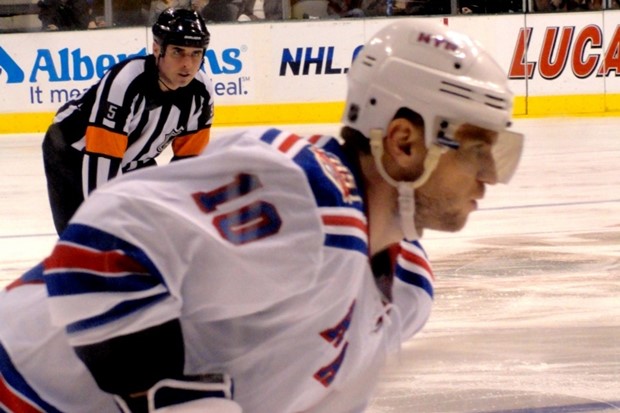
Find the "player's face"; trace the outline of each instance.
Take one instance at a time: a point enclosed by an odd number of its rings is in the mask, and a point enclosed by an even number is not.
[[[469,214],[477,208],[477,201],[483,198],[485,191],[485,185],[497,183],[497,176],[495,164],[491,151],[493,146],[497,141],[497,133],[471,125],[465,124],[458,129],[455,138],[460,144],[460,149],[450,150],[442,155],[435,170],[431,175],[428,181],[416,191],[416,225],[419,229],[426,228],[443,231],[457,231],[463,228]]]
[[[175,89],[186,86],[191,82],[203,63],[203,58],[204,52],[202,48],[186,47],[174,45],[167,45],[165,56],[159,57],[158,66],[161,79],[169,89]]]

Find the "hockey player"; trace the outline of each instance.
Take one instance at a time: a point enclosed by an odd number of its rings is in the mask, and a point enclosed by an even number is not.
[[[198,158],[124,175],[94,193],[77,212],[49,257],[7,288],[0,297],[0,374],[0,405],[12,413],[25,405],[46,412],[114,411],[116,404],[123,412],[320,413],[363,412],[387,355],[424,326],[432,309],[433,273],[419,240],[425,228],[458,232],[485,193],[485,186],[509,180],[521,154],[522,136],[508,130],[513,106],[506,75],[484,49],[464,35],[423,20],[400,20],[379,31],[364,47],[348,72],[348,90],[341,140],[319,134],[306,139],[278,129],[247,129],[213,141]]]
[[[93,190],[117,175],[156,164],[155,158],[171,143],[174,154],[173,160],[196,156],[208,144],[213,114],[213,88],[209,77],[201,70],[204,54],[209,42],[210,35],[202,18],[197,12],[181,9],[168,9],[161,13],[152,28],[154,39],[152,55],[129,58],[112,67],[101,80],[76,99],[68,102],[60,108],[46,134],[43,143],[43,156],[49,199],[56,231],[60,234],[77,208]]]

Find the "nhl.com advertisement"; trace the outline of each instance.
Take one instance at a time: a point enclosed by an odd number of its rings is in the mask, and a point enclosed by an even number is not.
[[[471,35],[484,45],[505,70],[515,97],[515,114],[531,114],[538,110],[548,113],[576,110],[607,111],[620,109],[616,96],[620,94],[620,11],[554,14],[553,25],[548,24],[548,15],[457,16],[430,18]],[[227,24],[210,24],[211,42],[205,56],[203,69],[210,75],[214,85],[216,106],[240,107],[270,105],[318,104],[343,101],[346,93],[346,73],[361,46],[372,34],[392,20],[384,19],[353,19]],[[73,32],[3,34],[0,39],[0,115],[15,113],[54,113],[62,104],[76,97],[100,79],[110,67],[132,56],[149,54],[152,49],[152,36],[148,28],[101,29]],[[334,114],[334,121],[338,121],[340,114]]]

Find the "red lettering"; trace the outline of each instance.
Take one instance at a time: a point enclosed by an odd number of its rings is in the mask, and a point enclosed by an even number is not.
[[[557,38],[560,27],[548,27],[545,33],[539,59],[539,72],[541,76],[546,79],[555,79],[563,72],[567,64],[569,51],[575,27],[564,27],[558,44]],[[552,56],[555,49],[555,57]]]
[[[613,71],[615,72],[616,76],[620,74],[620,26],[616,26],[616,29],[612,38],[608,46],[604,59],[603,65],[599,69],[597,76],[607,76]]]
[[[337,357],[330,363],[322,368],[316,373],[314,374],[314,378],[322,384],[323,386],[328,387],[333,381],[341,366],[345,356],[348,345],[346,342],[341,351]]]
[[[424,43],[431,44],[437,48],[443,47],[445,50],[452,51],[458,50],[458,45],[451,42],[440,36],[433,36],[433,35],[421,32],[418,37],[418,42],[422,42]]]
[[[596,77],[609,76],[613,71],[616,76],[620,76],[620,25],[616,26],[614,33],[607,46],[604,56],[596,51],[603,48],[603,31],[598,25],[588,25],[581,30],[573,43],[575,27],[547,27],[543,39],[538,61],[531,62],[526,60],[533,32],[533,28],[528,27],[520,29],[508,74],[509,79],[532,79],[537,65],[539,75],[544,79],[551,80],[558,77],[562,74],[569,63],[575,78],[582,79],[590,77],[596,72]]]
[[[573,72],[577,78],[587,78],[594,72],[600,59],[600,55],[592,55],[592,54],[585,56],[585,49],[589,43],[593,49],[600,49],[602,46],[602,33],[600,27],[593,25],[588,25],[578,35],[573,48],[572,63]]]
[[[426,33],[421,32],[418,37],[418,42],[421,42],[430,44],[431,42],[432,36]]]
[[[336,348],[338,348],[343,341],[346,333],[349,328],[351,321],[355,305],[355,299],[350,306],[344,318],[334,327],[324,330],[319,335]],[[313,376],[314,378],[324,386],[327,387],[332,383],[341,366],[345,356],[348,345],[346,341],[338,355],[333,361],[319,369]]]
[[[526,62],[526,50],[528,49],[531,38],[532,28],[529,27],[520,29],[520,30],[509,71],[509,79],[532,79],[536,63]]]
[[[320,333],[321,336],[335,347],[338,347],[341,343],[347,330],[348,330],[352,317],[353,312],[355,305],[355,301],[353,301],[347,313],[343,319],[334,327],[325,330]]]
[[[445,42],[445,49],[449,51],[456,51],[458,50],[458,46],[456,44],[449,42]]]

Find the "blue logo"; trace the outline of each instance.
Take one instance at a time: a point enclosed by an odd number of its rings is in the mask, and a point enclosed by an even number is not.
[[[7,83],[20,83],[24,81],[25,75],[23,71],[11,57],[6,52],[1,46],[0,48],[0,77],[5,72],[8,79]]]
[[[38,49],[34,65],[29,80],[33,83],[38,81],[40,77],[47,75],[48,82],[85,81],[103,77],[105,73],[109,68],[122,61],[133,56],[143,56],[147,54],[146,47],[134,54],[120,54],[116,55],[108,54],[103,54],[95,56],[87,55],[82,55],[82,49],[78,48],[71,50],[64,48],[56,51],[60,64],[56,64],[51,49]]]
[[[214,75],[227,74],[237,74],[241,72],[243,68],[243,63],[241,57],[242,50],[246,47],[242,46],[242,48],[230,48],[222,50],[219,55],[212,49],[207,49],[205,56],[208,62],[211,71]]]
[[[298,47],[293,50],[286,48],[282,49],[282,54],[279,73],[279,76],[286,76],[290,74],[294,76],[322,75],[343,74],[348,72],[349,67],[336,67],[334,62],[335,60],[334,56],[336,51],[334,46],[322,47]],[[358,46],[353,51],[351,60],[352,62],[361,50],[362,46]]]

